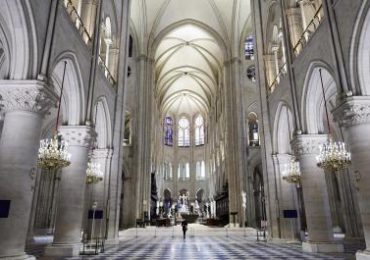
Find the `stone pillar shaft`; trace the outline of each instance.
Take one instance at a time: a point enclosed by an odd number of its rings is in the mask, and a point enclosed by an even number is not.
[[[299,218],[293,219],[284,219],[284,210],[297,210],[298,213],[298,207],[295,202],[294,197],[295,193],[296,185],[287,182],[282,179],[284,171],[291,161],[292,156],[288,154],[278,154],[273,157],[277,179],[278,187],[279,200],[280,212],[281,238],[286,239],[294,240],[298,240],[299,236]]]
[[[62,126],[59,131],[69,146],[69,152],[71,155],[71,165],[61,170],[61,180],[57,203],[57,215],[55,229],[54,240],[52,246],[46,248],[45,254],[49,256],[69,256],[78,255],[80,250],[82,224],[84,212],[84,200],[86,181],[86,173],[91,135],[91,128],[87,126]]]
[[[352,155],[352,166],[351,166],[356,177],[358,190],[358,199],[364,234],[366,245],[365,251],[356,253],[356,259],[370,259],[370,177],[370,163],[369,159],[370,149],[370,135],[368,134],[370,131],[370,99],[367,97],[349,97],[333,111],[335,118],[344,129],[344,137],[347,143],[348,149]]]
[[[333,237],[331,213],[328,194],[325,177],[325,173],[317,166],[316,157],[319,153],[319,145],[323,143],[327,140],[327,135],[298,135],[292,142],[296,155],[300,163],[302,176],[301,180],[303,192],[303,197],[307,221],[308,237],[308,242],[303,244],[303,250],[311,252],[338,252],[343,251],[343,246],[339,244],[334,244]]]
[[[42,82],[36,81],[4,81],[0,80],[0,87],[1,103],[6,111],[0,146],[0,200],[11,202],[7,218],[0,218],[0,258],[13,259],[23,259],[30,258],[24,252],[31,209],[36,162],[42,123],[42,116],[51,106],[52,100],[48,98],[53,96]]]

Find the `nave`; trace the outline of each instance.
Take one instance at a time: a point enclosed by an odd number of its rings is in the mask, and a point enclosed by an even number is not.
[[[100,260],[107,259],[111,260],[120,259],[229,259],[296,259],[311,260],[316,259],[320,260],[339,259],[353,259],[353,251],[350,246],[346,246],[346,253],[326,254],[309,253],[303,252],[300,243],[282,243],[277,241],[271,242],[266,242],[261,239],[257,242],[255,229],[249,228],[214,228],[206,227],[196,224],[190,224],[186,240],[182,238],[181,226],[167,228],[163,227],[159,228],[152,227],[140,228],[132,228],[121,232],[121,239],[119,245],[113,246],[111,245],[107,246],[105,252],[95,256],[85,256],[58,258],[58,259],[72,260],[83,259]],[[42,245],[28,247],[28,253],[37,256],[42,250]],[[37,257],[37,259],[46,260],[52,259],[45,257]]]

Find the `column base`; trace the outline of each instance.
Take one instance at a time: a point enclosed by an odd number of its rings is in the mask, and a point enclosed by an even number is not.
[[[339,243],[331,242],[316,242],[310,241],[308,242],[303,242],[302,244],[302,248],[304,252],[324,253],[339,253],[344,252],[344,248],[343,244]]]
[[[44,256],[77,256],[79,255],[81,250],[82,244],[78,243],[74,244],[53,244],[51,245],[46,247],[44,251]]]
[[[111,239],[106,239],[105,242],[106,245],[118,245],[119,243],[119,238],[109,238]]]
[[[356,260],[370,260],[370,252],[369,250],[365,250],[363,251],[358,251],[356,254]]]
[[[301,241],[299,239],[295,238],[271,238],[270,241],[275,243],[284,244],[301,244]]]
[[[12,255],[4,256],[0,256],[0,259],[4,259],[4,260],[8,259],[17,260],[36,260],[36,258],[35,257],[31,255],[27,255],[26,253],[23,253],[19,255]]]

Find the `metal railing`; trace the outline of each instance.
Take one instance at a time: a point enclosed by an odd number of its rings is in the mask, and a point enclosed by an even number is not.
[[[320,5],[312,19],[308,24],[298,41],[293,48],[293,53],[295,57],[298,56],[310,39],[312,35],[317,29],[321,23],[323,19],[324,15],[323,11],[323,7],[324,6]]]
[[[269,92],[272,93],[278,85],[280,82],[281,78],[286,72],[286,63],[284,63],[279,69],[279,70],[278,74],[277,74],[272,82],[269,86]]]
[[[109,69],[106,65],[102,57],[99,54],[98,63],[100,68],[103,72],[109,83],[113,85],[114,86],[116,85],[116,81],[115,79],[109,70]]]
[[[82,18],[81,18],[71,0],[61,0],[66,9],[66,10],[70,17],[72,21],[75,25],[79,33],[82,37],[84,41],[87,45],[90,45],[92,40],[92,39],[88,31],[84,25]]]

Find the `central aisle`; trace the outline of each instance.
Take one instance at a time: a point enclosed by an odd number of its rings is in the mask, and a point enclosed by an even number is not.
[[[187,238],[183,241],[181,227],[169,228],[159,228],[149,227],[145,228],[131,229],[121,232],[122,239],[119,246],[108,248],[105,253],[96,256],[82,257],[75,257],[65,258],[70,260],[77,259],[161,259],[269,259],[290,259],[294,260],[303,259],[309,260],[318,259],[345,259],[344,257],[307,253],[302,252],[300,244],[281,244],[273,243],[257,242],[254,229],[228,228],[210,228],[198,225],[189,225]]]

